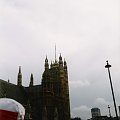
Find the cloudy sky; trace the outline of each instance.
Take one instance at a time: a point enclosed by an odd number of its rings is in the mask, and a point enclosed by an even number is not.
[[[111,112],[114,117],[114,109],[112,99],[110,86],[108,76],[107,69],[104,68],[107,59],[112,65],[111,72],[115,94],[117,106],[120,105],[120,21],[120,4],[119,0],[61,0],[59,1],[53,0],[0,0],[0,79],[7,80],[9,79],[11,83],[16,83],[17,75],[19,66],[22,66],[23,80],[23,84],[28,87],[30,74],[32,73],[34,74],[35,84],[41,84],[41,79],[42,73],[44,69],[44,60],[47,54],[50,63],[54,59],[55,55],[55,43],[57,47],[57,59],[61,52],[64,59],[65,58],[67,62],[68,66],[70,89],[71,112],[71,116],[73,117],[77,116],[83,119],[90,118],[91,116],[90,109],[94,107],[100,107],[102,115],[108,115],[108,103],[111,107]]]

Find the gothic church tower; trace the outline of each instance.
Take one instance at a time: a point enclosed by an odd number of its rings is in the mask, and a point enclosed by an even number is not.
[[[68,77],[67,64],[65,60],[63,62],[62,57],[60,53],[59,59],[57,62],[56,57],[54,62],[51,62],[51,65],[49,66],[48,60],[46,56],[45,63],[45,69],[42,78],[42,83],[43,101],[43,108],[45,108],[46,106],[47,118],[49,120],[53,120],[57,118],[59,119],[57,120],[70,120],[70,107],[69,94]],[[57,111],[57,117],[55,117],[55,111]]]

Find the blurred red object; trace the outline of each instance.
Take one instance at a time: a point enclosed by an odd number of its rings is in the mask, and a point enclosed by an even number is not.
[[[16,101],[12,99],[6,98],[0,98],[0,120],[24,120],[25,110],[23,106],[19,103]]]

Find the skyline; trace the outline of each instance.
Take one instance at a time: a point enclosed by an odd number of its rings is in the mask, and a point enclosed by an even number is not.
[[[119,0],[103,0],[99,1],[93,0],[74,0],[76,1],[69,0],[65,0],[57,1],[53,0],[49,1],[47,0],[43,1],[35,0],[34,1],[30,0],[11,0],[13,1],[5,0],[0,0],[0,49],[0,79],[6,80],[10,79],[10,82],[16,84],[17,80],[18,68],[20,66],[22,67],[23,81],[23,85],[28,86],[31,72],[32,74],[33,72],[35,84],[40,84],[44,67],[44,61],[47,55],[50,64],[55,57],[55,43],[57,47],[56,54],[57,60],[61,52],[63,59],[63,61],[64,57],[67,62],[68,69],[70,94],[71,108],[71,115],[74,117],[89,118],[91,117],[90,108],[97,107],[101,109],[101,115],[108,115],[108,110],[107,106],[110,105],[111,109],[111,113],[115,116],[111,93],[109,80],[107,70],[105,69],[106,61],[107,59],[112,66],[110,69],[113,83],[117,106],[120,105],[120,61],[120,22],[120,4]]]

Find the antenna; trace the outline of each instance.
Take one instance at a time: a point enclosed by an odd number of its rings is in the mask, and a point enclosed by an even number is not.
[[[56,43],[55,45],[55,62],[56,60]]]

